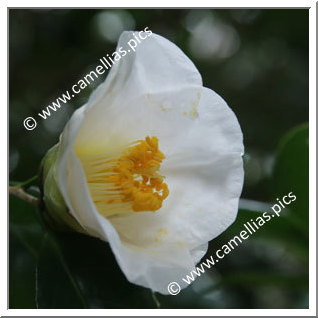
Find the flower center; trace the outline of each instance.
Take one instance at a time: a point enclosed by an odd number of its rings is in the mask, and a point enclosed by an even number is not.
[[[89,189],[96,207],[101,214],[107,217],[122,212],[132,211],[136,212],[147,211],[156,211],[161,208],[163,201],[169,194],[168,185],[162,181],[165,178],[158,173],[161,164],[165,157],[158,147],[158,137],[146,137],[145,140],[139,140],[131,144],[123,151],[118,155],[117,151],[111,156],[100,155],[80,156],[86,175]]]

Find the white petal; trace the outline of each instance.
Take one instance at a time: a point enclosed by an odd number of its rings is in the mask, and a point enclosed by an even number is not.
[[[116,51],[123,49],[128,53],[112,66],[111,70],[100,92],[95,94],[95,99],[103,102],[110,92],[114,95],[124,92],[125,96],[132,98],[148,93],[155,93],[165,91],[170,91],[172,87],[176,89],[186,86],[195,85],[202,86],[202,79],[200,74],[190,59],[174,44],[163,37],[156,34],[151,34],[136,47],[135,52],[132,51],[128,44],[129,40],[134,39],[134,35],[138,32],[130,32],[126,31],[120,36]]]
[[[60,155],[58,160],[59,182],[63,196],[72,214],[87,231],[91,235],[98,237],[109,242],[119,264],[129,281],[136,284],[150,288],[153,290],[166,294],[168,284],[172,281],[178,281],[182,287],[188,286],[180,279],[189,273],[204,254],[207,248],[207,244],[191,250],[184,246],[181,241],[175,240],[168,244],[162,244],[160,236],[155,244],[153,244],[158,234],[160,223],[151,225],[154,232],[151,232],[150,249],[144,248],[143,244],[136,244],[137,236],[132,240],[126,238],[120,231],[120,226],[118,229],[98,213],[90,195],[87,187],[85,175],[79,160],[75,155],[73,142],[83,120],[84,112],[85,108],[81,108],[73,114],[72,118],[65,129],[61,137],[60,144]],[[136,228],[140,232],[140,224],[135,225],[131,223],[130,228]],[[138,215],[153,216],[158,214],[142,213],[138,213]],[[146,234],[146,228],[142,229]]]
[[[139,126],[139,118],[147,116],[147,107],[165,107],[164,101],[157,105],[155,96],[166,92],[165,97],[169,97],[168,93],[175,94],[191,86],[197,88],[193,93],[192,101],[197,101],[197,92],[202,86],[202,79],[194,65],[177,46],[159,35],[153,34],[138,45],[135,52],[131,52],[120,59],[118,63],[113,66],[106,80],[89,99],[88,106],[85,112],[85,120],[76,142],[83,148],[92,149],[107,147],[111,143],[126,142],[116,135],[123,132],[129,135],[131,134],[126,124],[130,119],[130,113],[134,116],[134,125]],[[127,42],[133,37],[133,32],[124,32],[120,38],[117,49],[121,47],[128,50]]]
[[[181,246],[185,246],[190,250],[216,237],[221,233],[235,220],[244,177],[242,157],[243,152],[242,133],[235,115],[218,95],[209,89],[203,88],[202,95],[198,108],[199,115],[195,121],[184,122],[180,112],[179,119],[170,121],[169,112],[165,121],[159,119],[159,123],[169,123],[162,130],[175,133],[170,136],[164,135],[158,126],[158,136],[162,143],[160,147],[166,155],[167,159],[162,163],[161,173],[166,177],[166,181],[170,190],[170,194],[164,202],[162,209],[154,213],[145,212],[111,219],[118,232],[128,241],[136,245],[150,250],[157,247],[158,239],[166,244],[176,243]],[[139,128],[148,125],[139,120]],[[147,132],[154,128],[147,127]],[[157,121],[150,122],[155,126]],[[173,100],[172,95],[169,100]]]

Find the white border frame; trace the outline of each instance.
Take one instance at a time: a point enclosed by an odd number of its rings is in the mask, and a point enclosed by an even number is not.
[[[243,7],[260,8],[310,8],[309,13],[309,60],[310,64],[309,71],[309,101],[310,161],[310,200],[309,204],[310,218],[310,229],[309,240],[310,244],[309,262],[310,266],[309,271],[310,278],[309,291],[309,309],[207,309],[72,309],[68,310],[56,309],[7,309],[8,291],[6,282],[8,281],[7,275],[8,271],[7,262],[1,261],[1,287],[0,312],[1,316],[88,316],[118,316],[122,315],[135,316],[164,316],[168,315],[177,316],[265,316],[316,316],[316,199],[316,83],[316,1],[284,1],[278,0],[256,1],[237,1],[217,0],[212,2],[199,0],[195,1],[196,7],[193,6],[193,2],[187,0],[182,3],[185,8],[225,8],[239,8]],[[2,146],[7,145],[8,131],[7,122],[8,114],[4,105],[9,103],[7,74],[8,70],[7,59],[7,48],[2,48],[1,53],[1,72],[3,81],[1,87],[1,97],[7,96],[7,100],[4,100],[0,109],[2,125],[0,125]],[[116,1],[116,7],[133,8],[157,8],[162,7],[175,9],[180,2],[169,0],[156,1],[155,5],[150,6],[149,2],[143,1],[122,1]],[[5,1],[5,5],[1,7],[0,31],[2,43],[8,43],[7,33],[8,20],[8,8],[15,8],[24,7],[26,3],[20,0],[14,1]],[[78,1],[72,0],[59,0],[43,2],[38,0],[29,0],[27,8],[34,7],[44,7],[77,8]],[[2,231],[0,231],[1,255],[8,255],[8,220],[4,208],[1,214],[1,223]],[[6,202],[6,206],[8,210],[7,177],[7,171],[4,171],[2,181],[2,202]],[[102,8],[109,4],[101,0],[89,0],[90,8]],[[2,170],[7,169],[8,163],[7,158],[1,156]]]

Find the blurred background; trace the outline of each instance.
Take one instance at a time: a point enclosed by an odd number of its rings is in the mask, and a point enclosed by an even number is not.
[[[10,9],[9,17],[9,181],[23,181],[37,174],[40,161],[49,148],[55,144],[64,126],[76,108],[84,104],[92,90],[106,78],[105,74],[47,119],[40,121],[36,130],[28,131],[23,127],[23,120],[29,116],[37,117],[37,113],[48,105],[99,64],[99,58],[114,51],[120,33],[125,30],[141,30],[146,27],[174,42],[190,57],[202,75],[204,86],[211,88],[223,97],[236,114],[243,130],[245,149],[245,181],[242,198],[254,201],[243,201],[238,220],[231,228],[211,243],[208,255],[239,231],[245,216],[246,202],[256,210],[264,206],[259,202],[272,202],[278,197],[292,191],[297,195],[297,203],[290,215],[248,240],[178,296],[161,296],[129,284],[119,270],[110,251],[103,254],[106,244],[75,234],[62,234],[55,239],[62,242],[62,255],[77,252],[69,247],[80,243],[81,254],[88,256],[79,270],[69,259],[73,280],[77,281],[77,289],[70,285],[64,286],[65,267],[57,264],[54,269],[48,267],[57,260],[49,248],[43,253],[43,245],[52,243],[53,238],[43,243],[43,230],[33,209],[17,199],[10,198],[10,255],[9,308],[242,308],[308,308],[308,125],[308,71],[309,25],[308,10],[290,9],[167,10],[163,9],[104,10],[66,10]],[[88,274],[92,262],[86,260],[98,257],[106,262],[111,274],[100,273],[99,277],[92,278]],[[63,285],[67,300],[59,299],[58,281]],[[97,289],[103,281],[103,292]],[[74,260],[81,255],[73,255]],[[46,283],[40,282],[42,276]]]

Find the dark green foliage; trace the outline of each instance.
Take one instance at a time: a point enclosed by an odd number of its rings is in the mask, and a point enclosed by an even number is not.
[[[210,244],[206,258],[244,229],[243,224],[260,216],[285,195],[292,191],[298,198],[284,209],[228,255],[177,296],[163,296],[129,283],[120,270],[108,244],[99,240],[81,234],[52,231],[43,224],[41,213],[19,199],[10,197],[9,214],[9,308],[285,308],[308,308],[309,141],[308,114],[308,10],[157,10],[135,9],[122,11],[135,24],[134,29],[149,28],[175,42],[193,61],[202,75],[204,86],[211,88],[223,97],[236,114],[243,130],[245,149],[245,182],[242,195],[242,200],[236,222]],[[58,141],[58,137],[74,110],[86,102],[88,96],[97,83],[89,87],[48,119],[40,122],[35,131],[26,131],[22,124],[25,117],[34,116],[53,101],[89,71],[97,66],[100,57],[115,50],[116,43],[102,37],[95,25],[101,10],[24,10],[10,9],[9,14],[10,75],[9,108],[10,185],[25,180],[38,173],[40,161],[48,150]],[[210,29],[206,29],[206,40],[196,46],[190,45],[193,38],[193,23],[212,18],[234,29],[239,39],[239,47],[235,52],[224,57],[204,55]]]

